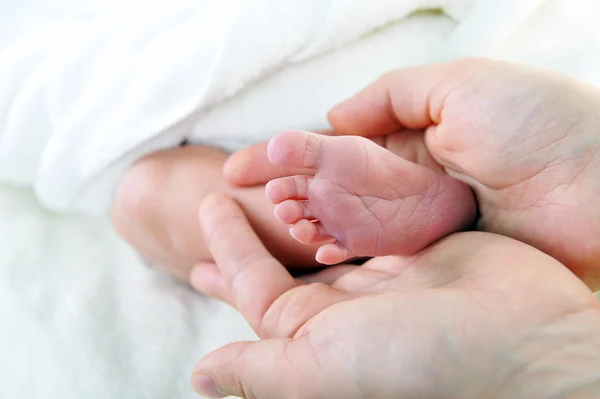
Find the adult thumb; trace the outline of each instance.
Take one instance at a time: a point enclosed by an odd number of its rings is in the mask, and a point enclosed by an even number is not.
[[[258,143],[235,152],[228,157],[223,168],[224,177],[231,184],[242,187],[260,185],[264,184],[273,179],[295,175],[308,174],[315,173],[310,169],[306,169],[290,168],[285,166],[273,164],[269,161],[267,154],[268,141]],[[335,133],[330,130],[320,130],[315,133],[331,136]]]
[[[208,398],[222,398],[230,395],[245,398],[321,398],[330,397],[331,384],[325,385],[319,362],[306,337],[295,339],[273,339],[250,342],[238,342],[227,345],[210,353],[195,366],[192,376],[192,387],[199,394]]]

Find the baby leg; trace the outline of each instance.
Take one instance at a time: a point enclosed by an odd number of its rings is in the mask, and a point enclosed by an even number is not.
[[[314,171],[311,175],[292,176],[273,180],[266,185],[267,198],[275,205],[274,214],[283,223],[289,225],[292,236],[304,244],[322,244],[317,253],[317,261],[326,264],[335,264],[352,257],[414,254],[445,235],[462,229],[474,221],[476,209],[474,198],[468,186],[454,179],[398,157],[367,139],[354,136],[329,137],[301,131],[291,131],[276,136],[269,142],[268,155],[271,162],[295,168],[304,168]]]
[[[154,153],[137,162],[126,174],[121,182],[112,206],[112,219],[116,230],[150,262],[166,268],[169,273],[187,282],[190,270],[196,262],[212,258],[204,242],[197,215],[199,204],[208,193],[217,191],[229,194],[242,206],[253,226],[269,251],[286,265],[291,267],[316,266],[314,259],[316,248],[300,244],[289,235],[286,228],[273,217],[273,205],[264,197],[264,187],[238,188],[229,186],[223,177],[222,170],[227,154],[214,148],[199,146],[186,146]]]

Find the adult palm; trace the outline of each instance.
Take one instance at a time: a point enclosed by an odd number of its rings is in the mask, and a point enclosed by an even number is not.
[[[210,397],[233,395],[251,398],[410,398],[483,398],[550,397],[558,393],[592,392],[595,356],[594,350],[599,344],[596,332],[600,322],[600,310],[590,290],[561,264],[529,246],[507,238],[486,233],[459,233],[440,241],[416,256],[375,258],[361,266],[341,265],[297,280],[264,249],[239,207],[221,195],[212,195],[202,204],[200,221],[216,263],[200,265],[192,277],[199,289],[227,301],[239,309],[260,337],[261,341],[230,344],[206,356],[195,368],[193,382],[196,390]]]

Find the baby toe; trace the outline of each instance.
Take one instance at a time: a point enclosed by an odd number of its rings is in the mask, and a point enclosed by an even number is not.
[[[297,223],[300,219],[305,219],[312,221],[317,219],[311,209],[308,205],[307,201],[285,200],[275,206],[274,211],[275,217],[282,223],[291,225]]]
[[[354,256],[347,248],[343,246],[338,243],[329,243],[322,246],[317,250],[316,257],[317,262],[327,265],[332,265],[340,263],[349,259]]]
[[[292,176],[275,179],[268,182],[265,189],[266,197],[274,204],[278,204],[286,200],[292,199],[297,200],[307,200],[309,188],[313,180],[313,177],[304,175],[298,175],[296,176]]]
[[[290,233],[294,239],[303,244],[312,244],[332,242],[336,239],[329,234],[328,233],[319,221],[312,222],[306,219],[302,219],[290,227]]]

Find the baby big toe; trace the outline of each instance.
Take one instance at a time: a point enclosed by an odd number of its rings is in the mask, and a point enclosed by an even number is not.
[[[296,130],[281,133],[272,138],[269,142],[267,149],[268,158],[274,164],[279,164],[287,167],[296,168],[314,168],[320,160],[322,144],[326,137],[321,135],[304,131]]]

